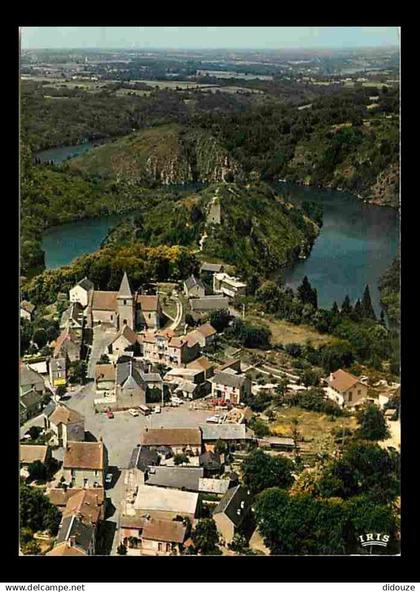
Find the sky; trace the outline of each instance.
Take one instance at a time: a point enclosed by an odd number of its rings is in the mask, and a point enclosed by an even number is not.
[[[394,27],[21,27],[21,45],[22,49],[65,48],[145,48],[200,49],[220,48],[247,49],[308,48],[333,48],[399,46],[399,27]]]

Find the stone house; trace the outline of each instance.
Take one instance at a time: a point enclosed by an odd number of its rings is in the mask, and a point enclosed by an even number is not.
[[[21,467],[26,467],[36,461],[44,463],[51,457],[51,448],[47,445],[20,444],[20,449],[19,460]]]
[[[204,356],[200,356],[200,357],[193,361],[188,363],[186,366],[189,369],[194,369],[203,370],[206,381],[213,376],[214,372],[214,363],[210,362],[208,358]]]
[[[72,302],[68,308],[63,312],[60,321],[60,329],[71,329],[77,334],[81,336],[84,325],[84,317],[83,308],[81,304],[77,302]]]
[[[67,381],[67,363],[66,358],[51,358],[49,361],[49,375],[51,386],[56,387],[62,385],[66,385]]]
[[[212,387],[212,394],[213,398],[236,405],[242,401],[244,397],[251,395],[251,381],[243,374],[234,374],[224,371],[216,371],[214,375],[210,380]]]
[[[86,523],[75,513],[63,518],[57,536],[56,546],[46,555],[68,555],[65,551],[68,546],[74,550],[78,550],[85,555],[95,555],[95,538],[96,525]]]
[[[183,542],[185,541],[187,529],[183,522],[171,520],[153,519],[145,520],[141,538],[142,542],[141,547],[141,554],[144,555],[162,556],[177,555],[181,554]]]
[[[34,390],[42,394],[43,394],[47,391],[43,377],[37,372],[30,368],[28,364],[20,363],[20,375],[19,379],[21,394],[30,390]]]
[[[199,343],[200,348],[204,348],[210,345],[214,342],[217,332],[214,328],[209,322],[199,326],[189,334]]]
[[[114,394],[115,389],[116,371],[116,367],[112,364],[96,364],[95,369],[95,374],[96,392],[98,396],[105,396],[108,394]]]
[[[172,520],[178,516],[186,517],[192,522],[196,516],[198,504],[199,493],[146,485],[139,485],[134,505],[134,509],[140,514],[146,514],[155,519]]]
[[[368,391],[368,386],[361,382],[359,378],[341,369],[340,369],[335,372],[330,374],[327,380],[326,396],[342,407],[354,408],[361,404],[366,400]]]
[[[139,348],[139,342],[137,334],[128,325],[124,325],[120,330],[118,334],[108,346],[108,353],[115,355],[121,355],[125,351],[130,349],[133,350],[137,345]]]
[[[189,300],[189,304],[191,309],[193,318],[197,318],[201,312],[201,314],[208,313],[212,311],[224,309],[229,309],[229,298],[225,296],[218,294],[208,295],[203,297],[191,299]]]
[[[136,322],[138,327],[148,330],[159,330],[162,316],[162,311],[160,301],[158,295],[146,295],[137,293],[136,298]]]
[[[94,290],[94,286],[92,282],[85,277],[77,283],[74,287],[70,289],[69,294],[69,298],[70,302],[75,303],[79,303],[84,309],[88,305],[91,292]]]
[[[37,416],[42,411],[44,395],[38,391],[32,388],[20,394],[19,404],[20,422],[23,423],[32,418]]]
[[[70,408],[62,404],[58,404],[49,416],[45,418],[46,429],[51,431],[55,435],[58,445],[65,447],[69,441],[84,441],[85,435],[85,419],[81,414]]]
[[[128,555],[161,556],[177,555],[181,554],[182,548],[186,535],[186,527],[181,521],[159,519],[155,518],[146,518],[137,511],[133,514],[129,515],[122,515],[120,521],[120,540],[128,549]]]
[[[69,329],[64,329],[57,339],[55,344],[53,356],[56,358],[68,358],[69,362],[79,361],[81,358],[82,342],[80,334]]]
[[[143,358],[155,364],[162,364],[172,367],[178,367],[191,361],[199,356],[200,350],[198,342],[186,336],[177,337],[173,335],[173,332],[169,332],[149,333],[145,333],[142,337]]]
[[[74,513],[81,515],[82,520],[89,523],[96,524],[101,520],[105,520],[105,493],[103,488],[97,487],[92,489],[63,487],[49,488],[47,495],[51,503],[57,507],[62,514],[68,515]]]
[[[200,425],[203,444],[207,452],[213,452],[217,441],[220,440],[227,443],[230,449],[244,448],[254,439],[254,435],[253,431],[247,428],[245,424],[233,424],[228,423],[216,424],[205,423]]]
[[[205,296],[205,287],[203,283],[193,275],[189,276],[183,283],[184,294],[188,298],[196,298]]]
[[[220,273],[215,273],[213,276],[213,290],[215,294],[222,294],[232,299],[236,296],[246,295],[246,290],[247,284],[239,280],[238,278],[230,276],[226,273],[222,272]]]
[[[139,440],[140,445],[148,448],[157,450],[161,447],[169,448],[173,455],[180,453],[184,453],[190,456],[199,456],[202,451],[202,438],[200,429],[196,428],[164,428],[150,429],[146,428],[142,433]]]
[[[80,442],[72,441],[67,443],[64,454],[63,467],[63,475],[67,483],[71,483],[73,487],[85,488],[104,487],[104,478],[107,468],[107,452],[103,442]]]
[[[128,409],[146,404],[146,388],[140,371],[132,361],[122,363],[116,365],[116,384],[115,388],[116,404],[116,409]]]
[[[221,543],[225,545],[231,543],[237,530],[241,525],[249,512],[251,508],[251,496],[250,492],[240,485],[238,485],[228,490],[214,510],[212,516],[216,524],[217,529],[221,538]]]
[[[223,264],[213,263],[203,262],[203,263],[200,268],[200,275],[203,274],[210,274],[219,273],[224,271],[224,266]]]
[[[76,514],[85,524],[90,524],[96,527],[98,525],[99,521],[105,519],[105,499],[104,490],[99,487],[89,489],[76,489],[70,488],[66,491],[73,491],[73,494],[69,495],[64,508],[62,509],[63,518]]]

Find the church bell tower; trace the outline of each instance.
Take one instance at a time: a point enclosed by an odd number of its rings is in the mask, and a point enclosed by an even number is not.
[[[125,325],[134,330],[134,298],[130,286],[126,272],[125,271],[122,279],[117,298],[117,308],[119,319],[119,330],[123,329]]]

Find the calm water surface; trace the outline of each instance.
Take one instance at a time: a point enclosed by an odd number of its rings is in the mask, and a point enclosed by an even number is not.
[[[330,307],[335,300],[340,305],[347,293],[352,301],[362,296],[365,285],[369,285],[372,299],[376,312],[380,312],[378,280],[392,262],[398,251],[399,237],[399,213],[393,209],[365,204],[354,196],[344,192],[314,189],[287,183],[279,183],[275,187],[280,194],[286,194],[292,202],[299,204],[303,201],[314,201],[323,205],[323,226],[310,254],[306,260],[299,261],[281,273],[288,287],[296,288],[306,274],[318,292],[318,302],[321,307]],[[42,246],[45,252],[46,269],[52,269],[69,263],[76,257],[97,250],[109,230],[128,215],[123,214],[70,223],[47,230],[44,235]],[[76,147],[80,153],[92,148],[92,143],[53,149],[44,152],[45,159],[61,162],[75,153]]]
[[[36,154],[36,157],[40,159],[41,162],[52,162],[55,164],[59,164],[69,159],[83,154],[93,148],[95,144],[88,142],[83,144],[53,148],[47,150],[41,151]]]
[[[279,193],[286,193],[292,202],[313,201],[322,204],[324,213],[321,231],[308,258],[297,262],[283,274],[286,284],[295,289],[306,274],[311,283],[318,291],[318,302],[321,307],[330,307],[335,300],[340,306],[347,293],[352,301],[362,296],[365,285],[369,285],[373,304],[377,314],[380,310],[378,284],[378,280],[391,263],[397,254],[399,241],[399,216],[397,210],[365,204],[354,196],[344,192],[324,190],[316,190],[286,183],[278,184]]]

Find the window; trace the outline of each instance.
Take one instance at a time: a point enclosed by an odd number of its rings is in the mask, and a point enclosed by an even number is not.
[[[358,389],[357,393],[360,397],[361,393],[361,389]]]
[[[351,391],[349,392],[348,401],[351,402],[352,400],[352,393]]]
[[[159,542],[158,545],[158,551],[162,551],[162,543]]]

